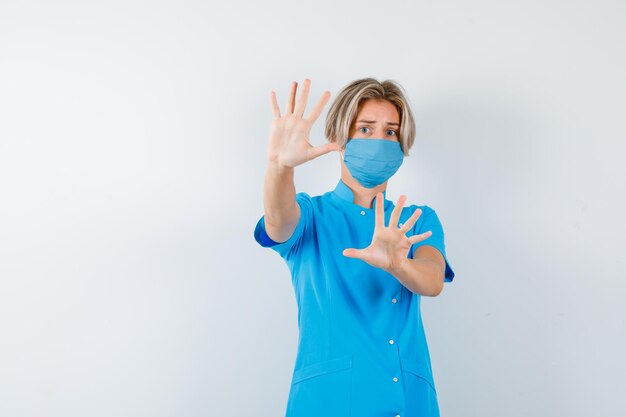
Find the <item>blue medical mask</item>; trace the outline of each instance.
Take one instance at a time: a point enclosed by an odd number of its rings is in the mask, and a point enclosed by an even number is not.
[[[363,186],[367,188],[372,188],[383,183],[393,176],[402,164],[404,156],[399,142],[382,139],[360,139],[349,139],[345,147],[344,162],[353,177]]]

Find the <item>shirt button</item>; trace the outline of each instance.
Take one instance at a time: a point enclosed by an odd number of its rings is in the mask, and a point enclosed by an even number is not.
[[[390,341],[389,339],[389,344],[393,345],[394,344],[394,340],[392,338]]]
[[[397,377],[393,377],[393,382],[398,382],[398,378]]]
[[[362,210],[360,213],[361,215],[365,215],[365,211]]]
[[[394,417],[401,417],[400,414],[398,414]]]
[[[396,298],[392,298],[391,302],[392,300],[392,303],[396,304],[394,303],[397,303],[397,299]]]

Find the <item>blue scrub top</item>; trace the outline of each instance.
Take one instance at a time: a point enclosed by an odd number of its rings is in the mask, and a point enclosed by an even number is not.
[[[285,242],[277,243],[266,234],[263,215],[254,229],[255,240],[262,246],[272,248],[285,260],[290,270],[298,309],[299,339],[295,365],[287,404],[286,417],[384,417],[436,417],[439,412],[429,353],[420,312],[420,295],[412,292],[390,274],[359,259],[347,258],[341,253],[346,247],[365,248],[371,243],[375,221],[375,209],[364,208],[354,203],[353,191],[340,179],[334,190],[315,197],[303,192],[295,194],[302,215],[292,236]],[[404,223],[419,206],[423,212],[407,236],[432,230],[432,236],[411,246],[408,257],[412,259],[415,248],[430,244],[441,252],[446,262],[444,282],[451,282],[455,275],[447,260],[442,226],[434,210],[427,206],[410,205],[403,208],[399,222]],[[388,225],[394,203],[387,198],[384,191],[385,225]]]

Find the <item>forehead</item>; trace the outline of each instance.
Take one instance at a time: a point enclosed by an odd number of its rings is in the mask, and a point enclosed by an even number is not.
[[[357,116],[357,120],[363,119],[380,121],[399,122],[399,114],[395,105],[388,101],[383,99],[368,99],[361,103]]]

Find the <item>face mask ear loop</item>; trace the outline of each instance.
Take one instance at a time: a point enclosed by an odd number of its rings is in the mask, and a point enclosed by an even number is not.
[[[349,137],[346,142],[343,146],[343,148],[341,152],[340,152],[342,159],[343,160],[345,164],[345,148],[347,147],[347,143],[351,140],[350,139]]]

